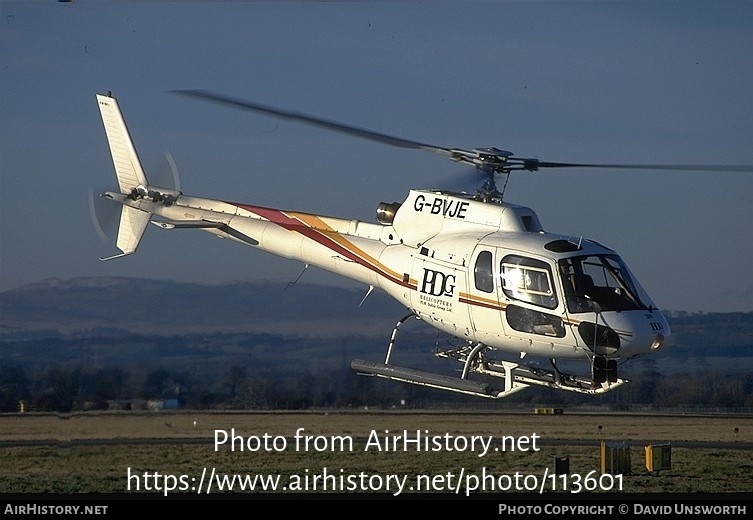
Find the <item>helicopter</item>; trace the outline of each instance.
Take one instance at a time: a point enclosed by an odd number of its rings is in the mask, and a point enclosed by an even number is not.
[[[186,195],[180,190],[150,185],[118,104],[110,92],[96,95],[120,190],[103,192],[100,196],[121,205],[116,245],[120,253],[100,259],[106,261],[135,253],[149,223],[165,230],[196,229],[283,257],[327,270],[368,286],[367,297],[375,288],[384,292],[408,309],[392,330],[383,361],[353,359],[351,367],[356,373],[490,399],[500,399],[535,385],[596,396],[612,390],[629,381],[618,376],[618,365],[631,359],[659,351],[671,335],[668,321],[617,252],[593,240],[546,232],[532,208],[504,201],[504,190],[498,191],[495,178],[517,171],[536,171],[543,168],[625,168],[728,171],[746,168],[733,166],[600,164],[550,162],[517,157],[511,152],[494,147],[471,149],[445,148],[201,90],[177,90],[175,94],[321,128],[393,146],[434,153],[477,169],[485,180],[476,193],[429,189],[411,189],[403,202],[380,202],[376,208],[376,223]],[[457,376],[400,366],[391,362],[401,327],[412,318],[424,322],[452,339],[445,348],[435,348],[434,356],[457,362]],[[583,373],[571,373],[560,368],[562,362],[583,362]]]

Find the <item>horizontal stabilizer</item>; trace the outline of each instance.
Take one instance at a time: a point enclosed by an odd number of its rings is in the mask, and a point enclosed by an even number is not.
[[[249,236],[244,234],[225,223],[202,220],[152,220],[151,223],[158,227],[168,230],[177,229],[219,229],[226,236],[252,246],[258,246],[259,242],[255,239]]]
[[[214,222],[202,220],[186,220],[182,221],[166,220],[152,220],[151,223],[163,229],[190,228],[190,229],[219,228],[223,228],[226,224],[218,222]]]

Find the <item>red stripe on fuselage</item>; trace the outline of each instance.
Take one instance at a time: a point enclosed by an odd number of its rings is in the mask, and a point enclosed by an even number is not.
[[[369,269],[386,278],[396,284],[411,288],[410,284],[395,276],[387,272],[377,265],[373,264],[328,236],[327,231],[314,228],[297,218],[290,216],[283,211],[275,209],[234,203],[237,206],[245,210],[256,214],[285,229],[302,234],[304,236],[326,247],[352,261]]]

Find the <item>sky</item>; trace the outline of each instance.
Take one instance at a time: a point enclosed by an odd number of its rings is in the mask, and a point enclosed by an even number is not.
[[[0,2],[0,289],[4,291],[49,278],[124,276],[215,284],[244,280],[296,280],[304,266],[194,230],[166,231],[150,226],[135,255],[104,263],[99,258],[116,252],[112,241],[102,241],[91,220],[90,194],[117,187],[95,95],[109,90],[117,97],[151,183],[173,183],[168,154],[175,158],[183,193],[373,222],[378,203],[404,200],[411,188],[473,188],[472,175],[463,167],[435,154],[398,148],[178,96],[173,89],[204,89],[443,147],[471,148],[493,146],[550,162],[753,165],[753,3],[745,1],[295,2]],[[695,312],[753,312],[753,173],[571,169],[513,174],[505,191],[506,201],[534,208],[547,231],[594,239],[618,251],[658,305],[665,310]],[[349,285],[345,279],[311,268],[300,277],[304,282]]]

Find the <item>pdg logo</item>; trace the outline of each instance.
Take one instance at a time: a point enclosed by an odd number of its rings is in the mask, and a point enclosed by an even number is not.
[[[450,275],[434,270],[424,268],[424,273],[423,280],[420,292],[434,296],[452,296],[454,292],[456,279],[455,275]]]

